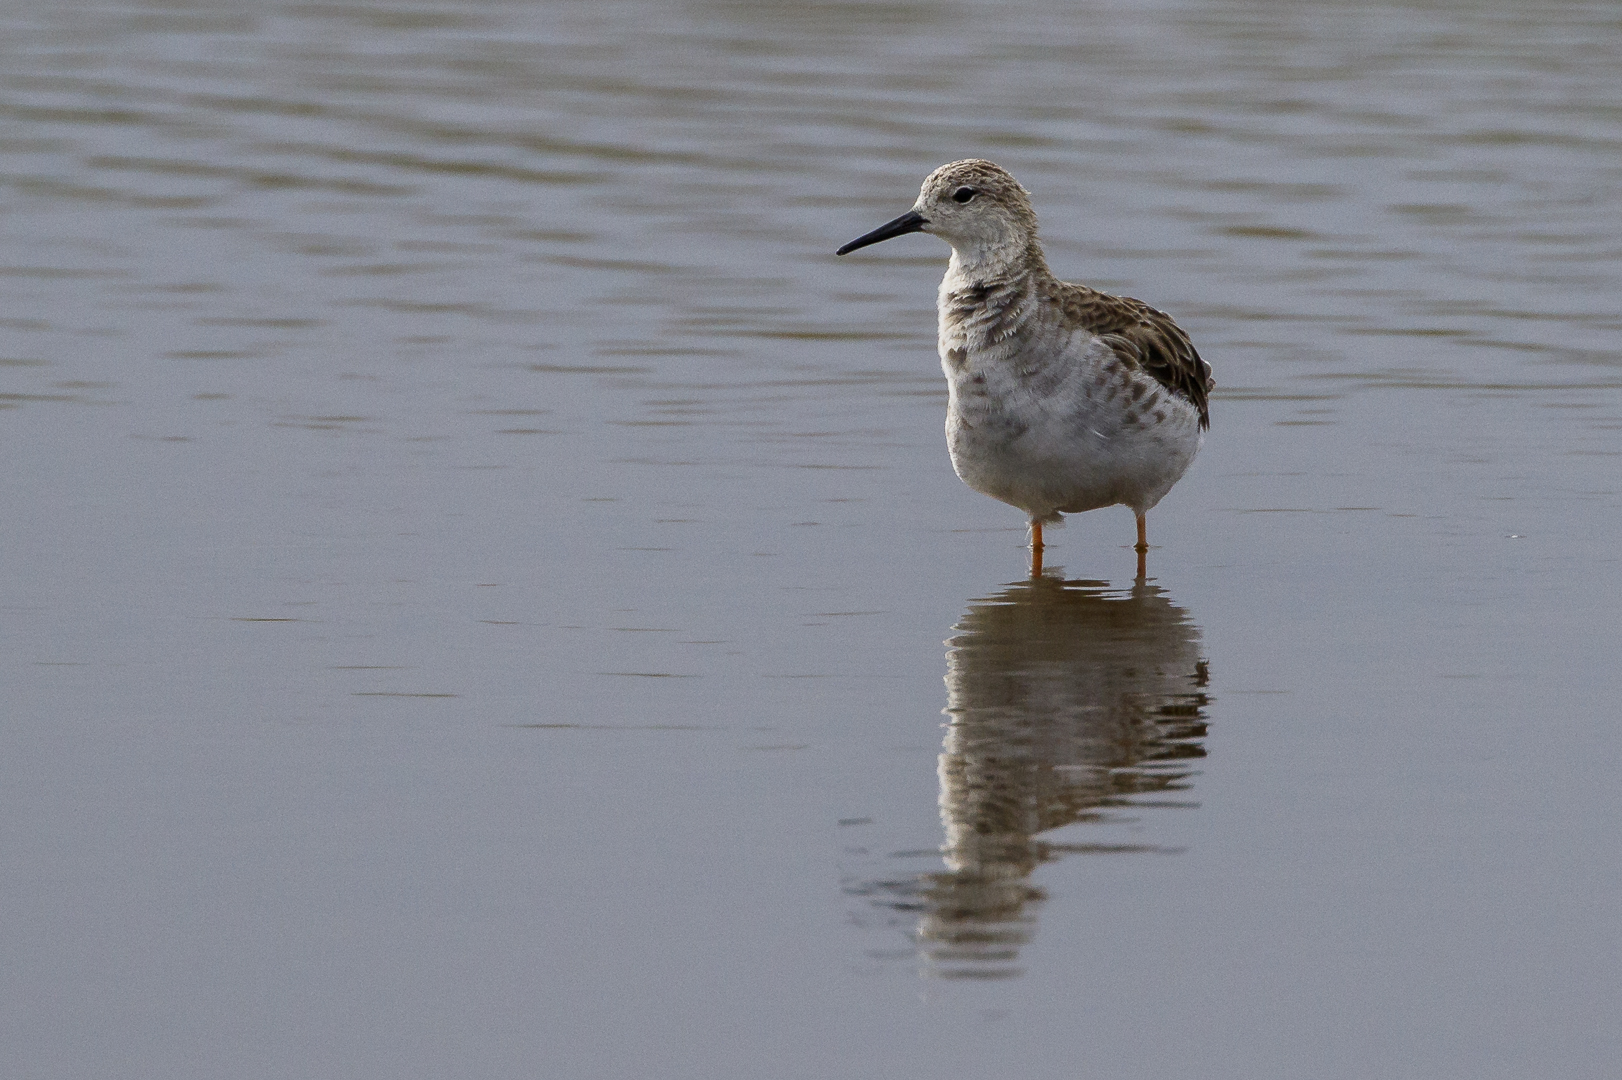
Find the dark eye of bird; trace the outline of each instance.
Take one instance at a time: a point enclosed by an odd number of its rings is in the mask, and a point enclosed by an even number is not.
[[[966,186],[959,188],[952,193],[953,200],[959,203],[966,203],[973,199],[978,193],[976,189]]]

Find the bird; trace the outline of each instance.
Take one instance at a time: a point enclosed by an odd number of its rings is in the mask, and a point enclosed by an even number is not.
[[[1029,192],[1007,171],[989,160],[967,159],[944,164],[925,179],[912,210],[838,248],[837,256],[916,231],[936,235],[953,249],[938,294],[938,350],[949,393],[945,436],[955,472],[969,487],[1025,511],[1029,521],[1032,577],[1041,575],[1044,525],[1063,525],[1063,515],[1123,504],[1136,514],[1138,571],[1142,576],[1148,547],[1146,516],[1189,469],[1208,429],[1212,371],[1171,315],[1131,298],[1056,279],[1046,261]]]

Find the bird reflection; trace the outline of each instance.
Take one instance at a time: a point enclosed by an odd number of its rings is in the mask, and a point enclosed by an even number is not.
[[[872,888],[916,919],[916,941],[932,975],[998,979],[1019,974],[1018,951],[1034,931],[1034,907],[1044,894],[1028,880],[1037,865],[1067,853],[1157,851],[1155,845],[1069,844],[1038,840],[1039,834],[1074,823],[1119,821],[1118,808],[1154,805],[1143,797],[1189,788],[1192,760],[1204,756],[1207,669],[1199,654],[1199,630],[1164,591],[1141,578],[1128,590],[1111,590],[1107,584],[1038,575],[971,604],[948,644],[946,713],[950,718],[938,769],[945,870]]]

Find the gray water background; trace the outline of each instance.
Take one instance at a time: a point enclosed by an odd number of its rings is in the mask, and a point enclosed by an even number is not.
[[[0,1073],[8,1077],[1609,1077],[1622,1050],[1618,712],[1622,411],[1622,14],[1610,3],[543,3],[9,2],[0,16]],[[918,235],[836,261],[834,247],[907,209],[930,168],[969,155],[995,158],[1032,189],[1055,271],[1169,309],[1217,371],[1211,434],[1193,471],[1151,516],[1150,581],[1134,584],[1131,515],[1099,510],[1050,535],[1049,579],[1025,583],[1020,514],[962,487],[946,461],[932,303],[946,248]]]

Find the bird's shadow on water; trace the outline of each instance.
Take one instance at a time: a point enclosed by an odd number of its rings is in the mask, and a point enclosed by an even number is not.
[[[1043,892],[1029,880],[1038,865],[1072,854],[1166,853],[1158,844],[1063,843],[1039,839],[1043,833],[1080,822],[1104,825],[1152,805],[1193,805],[1175,793],[1189,790],[1207,731],[1208,668],[1200,653],[1200,629],[1165,591],[1141,576],[1125,590],[1099,581],[1067,580],[1054,568],[972,602],[947,643],[945,737],[938,763],[942,871],[847,882],[847,890],[876,906],[888,924],[907,931],[926,974],[957,978],[1004,978],[1020,975],[1020,949],[1032,940]]]

